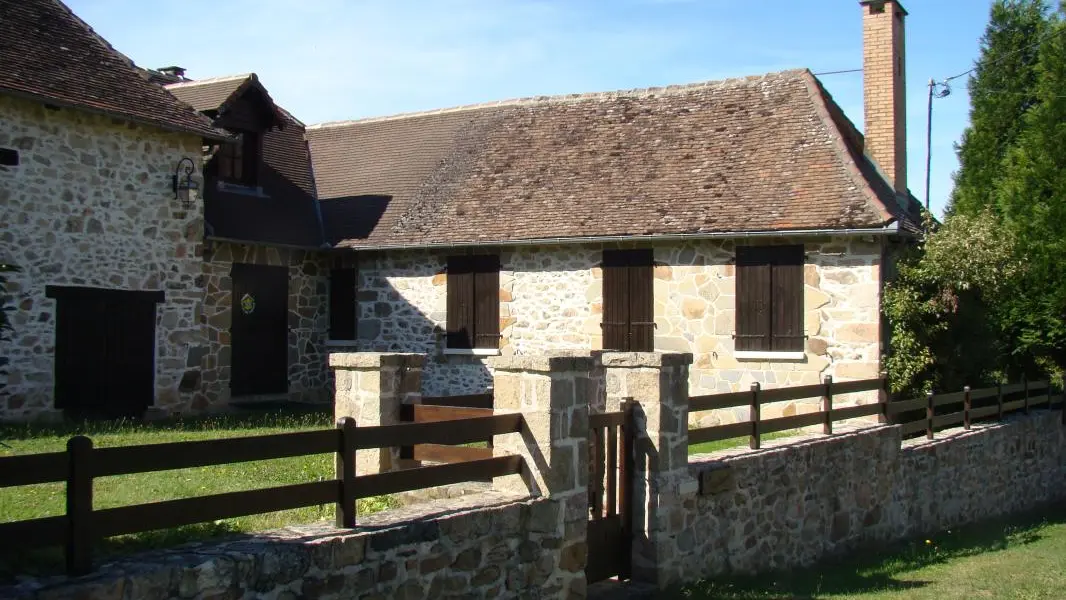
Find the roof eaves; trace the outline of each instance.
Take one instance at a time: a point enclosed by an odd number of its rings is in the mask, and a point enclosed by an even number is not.
[[[833,139],[833,148],[838,158],[844,166],[850,178],[860,190],[870,205],[874,208],[885,223],[890,222],[896,218],[889,209],[881,200],[854,160],[841,131],[829,111],[828,101],[820,83],[810,70],[804,69],[801,73],[801,78],[807,86],[809,95],[818,117],[826,127]]]
[[[209,124],[205,124],[203,128],[185,127],[180,127],[167,122],[159,121],[95,106],[79,101],[68,100],[54,95],[46,95],[4,86],[0,86],[0,92],[25,99],[100,115],[161,129],[172,132],[197,135],[203,138],[220,141],[229,140],[233,138],[228,132],[215,128]]]

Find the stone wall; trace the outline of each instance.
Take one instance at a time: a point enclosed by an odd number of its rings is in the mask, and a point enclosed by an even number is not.
[[[689,376],[693,395],[747,389],[755,380],[767,387],[818,383],[827,374],[841,380],[876,377],[880,369],[880,281],[881,244],[871,239],[825,237],[806,241],[805,294],[806,351],[803,359],[750,361],[734,359],[732,334],[735,330],[735,242],[706,240],[655,245],[655,350],[693,353],[695,362]],[[491,373],[481,358],[443,355],[443,332],[446,314],[446,252],[413,251],[398,253],[362,253],[360,271],[360,350],[429,353],[423,384],[426,395],[451,395],[482,392],[491,382]],[[501,252],[501,353],[527,356],[562,351],[587,351],[601,349],[602,289],[601,258],[605,244],[505,248]],[[703,416],[707,422],[733,421],[741,415],[724,412]],[[805,406],[781,404],[784,415],[803,411]],[[841,405],[858,399],[839,398]],[[775,241],[798,243],[800,239]]]
[[[749,573],[805,566],[865,544],[899,540],[1021,510],[1066,497],[1066,432],[1058,410],[1009,417],[1003,424],[979,424],[969,431],[958,429],[938,433],[936,441],[912,440],[901,443],[898,426],[877,427],[829,436],[813,435],[770,442],[762,451],[737,450],[690,458],[690,474],[700,479],[700,492],[682,499],[682,507],[666,518],[678,524],[667,552],[672,558],[660,583],[687,581],[729,573]]]
[[[557,581],[559,570],[581,572],[584,556],[574,556],[563,547],[556,524],[558,506],[545,499],[528,500],[511,495],[490,492],[361,517],[359,529],[345,530],[322,524],[289,528],[223,544],[200,544],[171,551],[157,552],[106,565],[85,579],[34,580],[13,588],[0,589],[0,597],[30,599],[92,598],[96,600],[123,600],[127,598],[247,598],[278,600],[363,598],[367,599],[480,598],[566,598],[570,592]]]
[[[315,251],[238,244],[225,242],[211,242],[205,253],[203,267],[205,294],[203,313],[206,343],[198,352],[195,361],[190,359],[189,379],[201,382],[188,409],[198,411],[224,408],[230,402],[232,291],[231,269],[234,263],[243,263],[287,267],[289,272],[288,289],[288,376],[289,384],[287,399],[300,402],[331,402],[331,390],[327,360],[329,262],[325,255]]]
[[[20,165],[0,168],[0,261],[21,265],[23,272],[10,276],[8,290],[14,296],[13,340],[5,344],[3,354],[11,359],[5,392],[10,395],[0,405],[0,418],[15,420],[48,415],[53,408],[55,301],[45,297],[46,285],[81,286],[143,291],[165,291],[165,301],[156,307],[156,339],[155,406],[166,409],[188,405],[193,391],[180,386],[188,365],[199,360],[196,348],[202,345],[200,311],[203,289],[200,255],[203,226],[200,198],[186,211],[174,197],[170,179],[181,157],[199,158],[202,142],[194,135],[173,133],[64,108],[58,109],[4,95],[0,100],[0,146],[19,150]]]

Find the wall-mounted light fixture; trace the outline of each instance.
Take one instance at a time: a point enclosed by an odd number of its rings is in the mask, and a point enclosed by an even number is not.
[[[179,162],[172,177],[172,186],[176,199],[181,201],[182,208],[187,210],[192,207],[192,203],[191,191],[198,189],[198,184],[193,177],[195,170],[195,165],[192,159],[184,156]]]

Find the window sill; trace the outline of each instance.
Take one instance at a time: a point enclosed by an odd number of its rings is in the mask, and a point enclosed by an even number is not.
[[[769,361],[802,360],[806,358],[805,352],[799,351],[790,352],[776,351],[734,351],[734,358],[737,360],[756,360]]]
[[[487,348],[443,348],[443,355],[468,356],[498,356],[501,354],[499,349]]]
[[[350,347],[358,345],[358,340],[328,340],[325,342],[325,346],[330,347]]]

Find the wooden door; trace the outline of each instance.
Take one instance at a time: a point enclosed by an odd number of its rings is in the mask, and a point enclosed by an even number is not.
[[[288,268],[237,263],[232,266],[231,379],[232,396],[285,393],[288,389]]]
[[[57,300],[54,367],[55,383],[55,406],[76,417],[94,418],[141,417],[154,400],[156,303],[163,301],[163,292],[146,292],[77,287],[48,286],[46,295]]]

